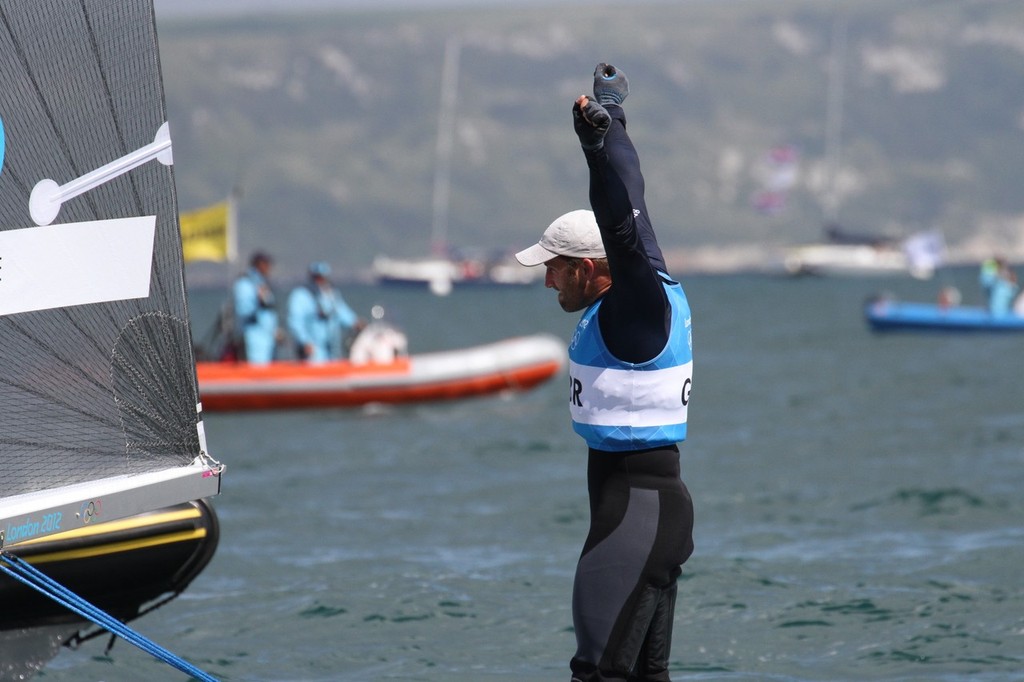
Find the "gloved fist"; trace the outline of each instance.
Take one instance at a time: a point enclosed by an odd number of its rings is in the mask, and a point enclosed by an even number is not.
[[[603,105],[617,104],[621,105],[628,95],[629,88],[626,76],[622,71],[611,65],[604,63],[600,63],[595,67],[594,78],[594,94],[597,101]]]
[[[611,118],[608,112],[601,104],[585,95],[581,95],[574,104],[573,108],[574,128],[579,138],[582,148],[586,151],[594,151],[602,148],[605,136],[610,126]]]

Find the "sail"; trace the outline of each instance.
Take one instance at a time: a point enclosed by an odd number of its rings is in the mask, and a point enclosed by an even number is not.
[[[218,493],[220,467],[207,458],[198,401],[179,232],[171,150],[151,0],[3,0],[0,11],[0,382],[0,544],[42,535]]]

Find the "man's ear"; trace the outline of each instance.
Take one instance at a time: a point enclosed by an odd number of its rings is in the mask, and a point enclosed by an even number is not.
[[[593,275],[596,269],[595,263],[592,259],[588,258],[580,258],[581,267],[584,277],[589,280]]]

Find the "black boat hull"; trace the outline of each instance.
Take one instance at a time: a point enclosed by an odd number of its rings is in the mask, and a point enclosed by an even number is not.
[[[125,622],[141,615],[147,605],[160,598],[172,597],[184,590],[211,560],[219,540],[219,524],[213,508],[206,500],[198,500],[111,522],[8,546],[6,550],[20,557],[86,600]],[[81,622],[85,619],[6,574],[0,576],[0,631]]]

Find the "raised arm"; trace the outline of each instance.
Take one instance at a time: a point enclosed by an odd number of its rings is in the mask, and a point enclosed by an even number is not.
[[[590,171],[590,200],[605,246],[613,285],[605,296],[598,317],[603,337],[610,351],[621,360],[638,363],[652,359],[662,351],[669,336],[670,308],[662,284],[661,272],[665,271],[664,259],[652,228],[644,199],[644,182],[637,153],[626,131],[626,120],[620,103],[624,98],[625,76],[612,67],[602,64],[595,72],[595,94],[599,97],[606,93],[609,70],[618,87],[619,103],[610,100],[606,106],[583,95],[574,104],[574,122]]]

